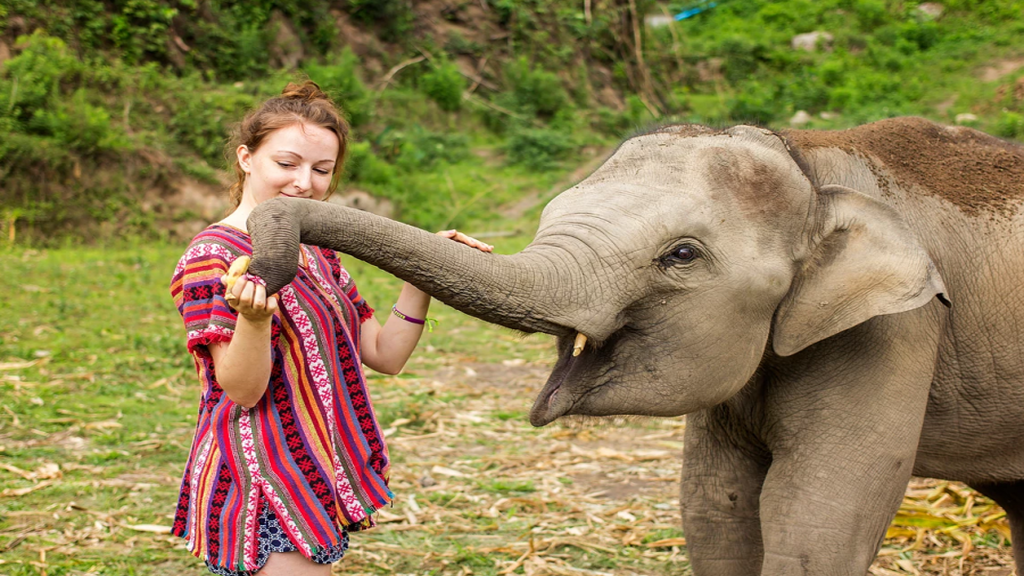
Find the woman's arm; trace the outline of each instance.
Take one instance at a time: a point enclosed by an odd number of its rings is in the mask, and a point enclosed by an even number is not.
[[[409,359],[422,333],[424,325],[407,321],[389,313],[388,318],[383,326],[374,318],[370,318],[361,325],[361,362],[374,370],[387,374],[398,374]],[[426,318],[431,297],[408,283],[403,287],[395,307],[406,316],[422,320]],[[448,230],[436,233],[485,252],[491,252],[493,247],[454,230]]]
[[[378,372],[395,375],[400,372],[410,357],[422,333],[424,325],[410,322],[397,317],[390,313],[383,327],[373,316],[366,320],[361,326],[361,361],[367,366]],[[430,304],[430,296],[409,284],[405,284],[397,301],[395,307],[405,315],[419,319],[425,319]]]
[[[228,302],[239,314],[234,333],[230,342],[215,342],[208,345],[213,361],[217,382],[232,401],[247,408],[254,406],[264,394],[268,386],[271,370],[271,331],[273,314],[279,309],[276,296],[267,297],[263,286],[249,282],[243,277],[238,280],[235,285],[226,295]]]

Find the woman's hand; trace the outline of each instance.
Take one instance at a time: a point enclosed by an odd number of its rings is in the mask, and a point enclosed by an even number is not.
[[[437,235],[448,238],[485,252],[492,252],[494,247],[466,235],[454,229],[436,232]]]
[[[278,300],[276,296],[266,297],[265,287],[249,281],[243,276],[238,278],[233,287],[226,292],[225,297],[229,305],[239,313],[240,317],[230,341],[210,343],[209,348],[216,370],[217,382],[232,401],[247,408],[254,407],[266,391],[271,373],[272,363],[270,342],[272,329],[271,319],[278,310]]]
[[[267,297],[265,287],[256,283],[250,282],[243,276],[236,281],[234,286],[226,292],[225,297],[228,304],[247,320],[255,324],[268,323],[278,310],[278,300],[276,295]]]

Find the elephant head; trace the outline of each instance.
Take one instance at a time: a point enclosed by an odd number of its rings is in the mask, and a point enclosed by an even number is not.
[[[874,316],[919,308],[945,289],[931,260],[895,211],[863,194],[837,186],[818,187],[784,137],[762,128],[740,126],[721,131],[687,125],[665,127],[627,140],[596,172],[548,203],[534,241],[520,253],[509,256],[487,254],[408,226],[355,210],[312,201],[279,198],[260,205],[248,220],[255,250],[251,271],[265,279],[271,292],[287,284],[295,274],[299,240],[346,252],[392,273],[466,313],[513,329],[557,335],[559,359],[531,411],[530,421],[539,427],[567,414],[594,415],[631,414],[674,417],[723,402],[744,387],[767,354],[790,355]],[[588,343],[577,356],[572,351],[580,333]]]

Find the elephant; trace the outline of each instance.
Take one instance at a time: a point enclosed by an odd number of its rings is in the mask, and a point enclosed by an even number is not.
[[[687,416],[681,490],[683,526],[696,576],[865,575],[877,553],[912,475],[962,481],[1001,505],[1007,512],[1018,573],[1024,569],[1024,212],[1024,147],[965,127],[948,127],[920,118],[894,118],[839,131],[775,130],[745,125],[717,128],[691,124],[663,125],[629,138],[592,174],[554,198],[543,210],[534,240],[517,255],[491,255],[369,213],[312,201],[277,198],[260,205],[248,220],[255,252],[250,271],[266,281],[268,293],[282,289],[295,274],[299,241],[339,250],[380,267],[467,314],[517,330],[555,335],[558,358],[529,415],[531,424],[541,427],[565,415]]]

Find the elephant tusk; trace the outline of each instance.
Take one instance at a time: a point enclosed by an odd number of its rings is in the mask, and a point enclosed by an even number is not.
[[[583,351],[587,341],[587,336],[581,333],[578,333],[575,339],[574,343],[572,356],[575,357],[579,356]]]
[[[224,278],[224,283],[226,287],[226,292],[230,292],[234,285],[241,276],[245,274],[248,268],[251,258],[243,255],[234,260],[230,266],[228,271]]]

